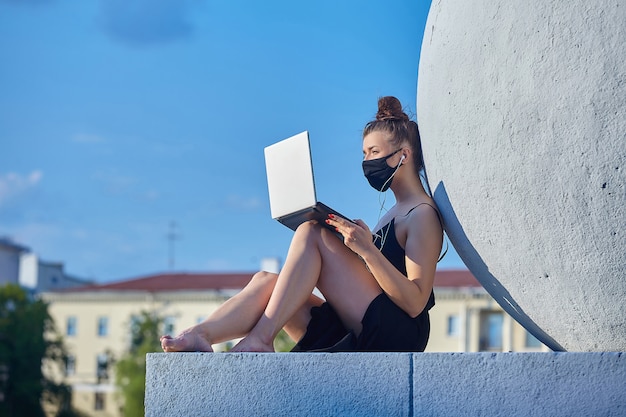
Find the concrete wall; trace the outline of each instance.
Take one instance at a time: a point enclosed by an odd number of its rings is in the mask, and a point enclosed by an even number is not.
[[[626,204],[626,6],[622,0],[567,1],[447,0],[432,3],[425,30],[419,65],[417,109],[428,181],[443,217],[448,236],[467,267],[508,313],[553,350],[586,351],[626,351],[626,255]]]
[[[270,354],[156,353],[147,355],[146,400],[146,417],[215,416],[427,416],[626,416],[626,355],[619,353],[396,353]]]
[[[11,284],[17,284],[19,279],[19,264],[20,254],[24,248],[21,247],[5,240],[0,239],[0,285]]]

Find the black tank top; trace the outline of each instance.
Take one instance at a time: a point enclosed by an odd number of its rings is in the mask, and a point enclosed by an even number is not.
[[[406,263],[405,257],[406,255],[405,251],[399,243],[396,237],[395,228],[395,217],[391,221],[384,226],[380,228],[378,232],[374,234],[374,243],[389,262],[399,271],[405,276],[407,276]],[[431,290],[430,296],[426,306],[425,312],[426,311],[430,310],[435,304],[434,292]],[[433,207],[429,204],[425,203],[421,203],[410,210],[406,215],[410,214],[414,209],[424,204]],[[439,220],[439,213],[436,210]]]

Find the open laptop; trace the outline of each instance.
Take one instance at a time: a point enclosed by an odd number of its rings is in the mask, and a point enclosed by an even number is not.
[[[334,228],[324,223],[330,213],[344,218],[349,219],[322,203],[317,201],[314,180],[308,132],[305,131],[264,148],[271,214],[272,218],[294,230],[302,223],[309,220],[317,220],[320,224],[329,228],[334,232]]]

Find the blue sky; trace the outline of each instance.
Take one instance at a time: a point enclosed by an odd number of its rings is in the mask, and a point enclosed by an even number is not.
[[[373,228],[378,216],[378,195],[364,180],[361,169],[361,128],[374,116],[379,95],[396,95],[411,112],[415,112],[418,59],[429,0],[365,1],[267,2],[191,0],[0,0],[0,234],[34,250],[43,260],[63,262],[69,274],[104,282],[169,270],[168,233],[171,222],[176,222],[175,269],[185,271],[255,271],[264,257],[285,257],[292,232],[270,218],[263,154],[263,147],[307,129],[310,133],[318,198],[351,217],[363,219]],[[453,249],[440,264],[441,268],[464,267]]]

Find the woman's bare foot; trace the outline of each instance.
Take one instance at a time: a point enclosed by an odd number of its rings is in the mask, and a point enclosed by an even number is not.
[[[178,336],[174,337],[167,335],[161,336],[160,340],[161,342],[161,346],[164,352],[213,352],[211,344],[209,341],[191,329],[182,331]]]
[[[252,336],[248,335],[235,345],[230,352],[274,352],[273,344],[268,344],[263,342],[259,339]]]

